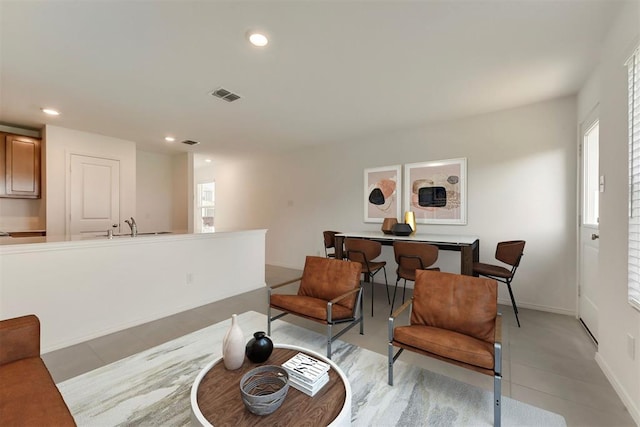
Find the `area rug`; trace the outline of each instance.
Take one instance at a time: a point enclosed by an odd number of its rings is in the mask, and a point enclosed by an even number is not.
[[[224,321],[63,382],[58,386],[78,425],[102,427],[119,426],[182,426],[190,424],[190,388],[197,374],[211,361],[221,355],[222,339],[231,322]],[[347,376],[352,388],[352,425],[358,426],[493,426],[493,393],[411,365],[399,360],[394,365],[394,387],[387,385],[387,357],[341,341],[334,343],[332,360],[338,364]],[[566,426],[564,417],[509,398],[502,397],[502,423],[506,426]],[[325,336],[282,321],[275,321],[271,336],[275,343],[298,345],[325,354]],[[238,316],[239,324],[248,340],[255,331],[266,330],[266,315],[254,312],[247,312]]]

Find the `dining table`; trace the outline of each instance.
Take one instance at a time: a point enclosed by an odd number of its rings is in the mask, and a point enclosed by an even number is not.
[[[355,231],[351,232],[342,232],[335,235],[335,253],[336,259],[342,259],[344,255],[344,238],[356,238],[377,241],[384,245],[392,246],[395,241],[407,241],[427,243],[436,246],[441,250],[454,251],[460,252],[460,274],[466,275],[477,276],[473,271],[473,263],[479,261],[479,237],[471,235],[445,234],[425,233],[413,233],[407,236],[403,236],[383,233],[382,231]]]

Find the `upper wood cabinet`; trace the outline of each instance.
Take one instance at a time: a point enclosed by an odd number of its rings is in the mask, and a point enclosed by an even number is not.
[[[0,168],[4,169],[0,175],[0,197],[21,198],[41,198],[40,186],[41,174],[41,139],[9,134],[0,134],[3,138],[3,143],[0,149]]]

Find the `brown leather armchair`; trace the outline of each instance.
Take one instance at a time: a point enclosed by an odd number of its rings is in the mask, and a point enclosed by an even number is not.
[[[388,383],[393,386],[393,364],[405,349],[450,363],[494,377],[494,426],[500,425],[502,355],[501,350],[501,317],[497,310],[497,285],[496,280],[427,270],[417,270],[413,297],[394,312],[389,319],[388,370]],[[395,326],[394,323],[399,314],[411,306],[410,322],[409,326]],[[394,347],[400,348],[394,356]]]
[[[307,256],[302,277],[276,285],[268,287],[268,334],[271,334],[271,322],[289,314],[298,316],[327,325],[327,357],[331,359],[331,346],[332,342],[354,326],[360,323],[360,334],[363,334],[362,289],[360,284],[361,264],[337,259]],[[296,295],[276,294],[271,293],[274,289],[300,281],[300,285]],[[339,324],[348,324],[338,334],[332,335],[332,327]],[[273,308],[284,313],[272,317],[271,312]]]

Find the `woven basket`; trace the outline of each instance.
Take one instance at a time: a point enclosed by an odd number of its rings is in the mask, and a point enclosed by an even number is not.
[[[253,369],[246,373],[242,378],[240,382],[240,388],[243,402],[249,411],[257,415],[266,415],[270,414],[280,407],[285,398],[289,388],[289,384],[288,375],[284,369],[278,366],[272,365],[265,365]]]

